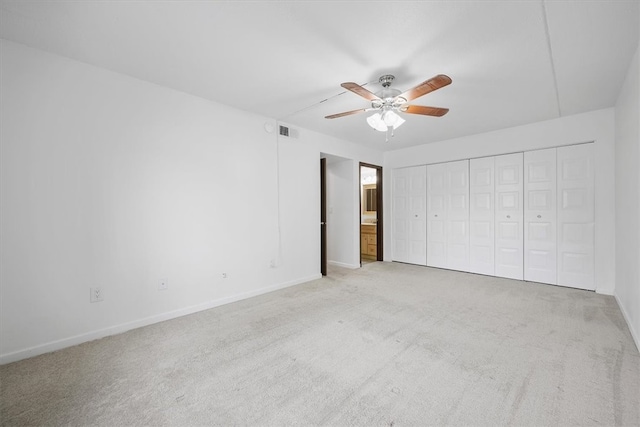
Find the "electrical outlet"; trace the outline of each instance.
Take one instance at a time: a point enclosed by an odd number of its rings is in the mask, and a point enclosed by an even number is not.
[[[160,279],[158,283],[158,290],[167,290],[168,288],[168,280],[166,279]]]
[[[222,278],[225,279],[227,278],[227,273],[222,272],[224,273],[222,273]]]
[[[90,302],[93,303],[99,302],[103,301],[103,297],[104,297],[101,287],[91,287],[90,290]]]
[[[273,258],[270,262],[270,268],[276,268],[277,266],[276,260],[274,259]]]

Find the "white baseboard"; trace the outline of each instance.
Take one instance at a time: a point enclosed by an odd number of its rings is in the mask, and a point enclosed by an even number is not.
[[[358,264],[349,264],[336,261],[332,261],[330,260],[326,262],[330,265],[351,269],[356,269],[362,267]]]
[[[595,292],[599,294],[613,296],[614,294],[614,288],[607,287],[605,288],[597,288],[596,287]]]
[[[626,311],[624,306],[619,299],[617,295],[613,294],[623,315],[636,346],[636,348],[640,353],[640,336],[638,335],[638,331],[635,330],[630,317]]]
[[[6,354],[0,355],[0,366],[9,363],[59,350],[86,342],[125,332],[134,329],[191,314],[260,295],[321,278],[321,274],[317,274],[304,278],[269,286],[251,291],[246,292],[171,311],[117,325],[54,341]]]

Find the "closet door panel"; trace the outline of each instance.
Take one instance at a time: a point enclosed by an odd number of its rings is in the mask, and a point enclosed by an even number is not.
[[[490,275],[494,275],[494,218],[495,214],[494,203],[495,190],[494,175],[494,157],[470,159],[470,224],[469,271],[474,273]]]
[[[393,260],[413,264],[426,265],[426,166],[418,166],[394,170],[393,181],[394,200],[393,211],[394,222],[393,237],[394,246]]]
[[[392,227],[393,239],[393,250],[392,259],[395,261],[408,262],[409,258],[409,216],[410,212],[409,205],[409,180],[407,167],[403,169],[394,169],[392,177],[393,201],[392,207],[393,219]]]
[[[525,218],[524,236],[525,242],[524,260],[525,266],[524,280],[553,284],[557,283],[557,253],[556,186],[556,148],[524,152],[525,188],[524,192]]]
[[[447,171],[446,164],[435,164],[431,165],[427,165],[427,265],[433,267],[447,268],[447,178]]]
[[[496,199],[495,214],[495,276],[522,280],[524,276],[523,248],[524,244],[523,233],[523,153],[495,156],[495,195]]]
[[[454,269],[460,271],[469,271],[469,160],[461,161],[446,163],[447,182],[447,222],[446,227],[447,249],[447,268]]]
[[[557,197],[558,211],[558,256],[557,260],[558,272],[558,285],[591,290],[595,290],[594,271],[595,210],[594,187],[594,170],[593,143],[557,148],[558,176]]]
[[[413,171],[410,202],[409,231],[409,263],[421,265],[426,265],[426,171],[425,167],[420,167],[420,169]]]

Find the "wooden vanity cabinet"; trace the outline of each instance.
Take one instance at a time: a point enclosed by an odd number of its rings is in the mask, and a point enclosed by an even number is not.
[[[362,258],[377,260],[377,228],[376,224],[361,224],[361,254]]]

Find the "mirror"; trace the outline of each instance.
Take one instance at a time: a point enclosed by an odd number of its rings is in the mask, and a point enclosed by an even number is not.
[[[363,186],[363,214],[375,214],[377,210],[377,193],[376,184],[369,184]]]

